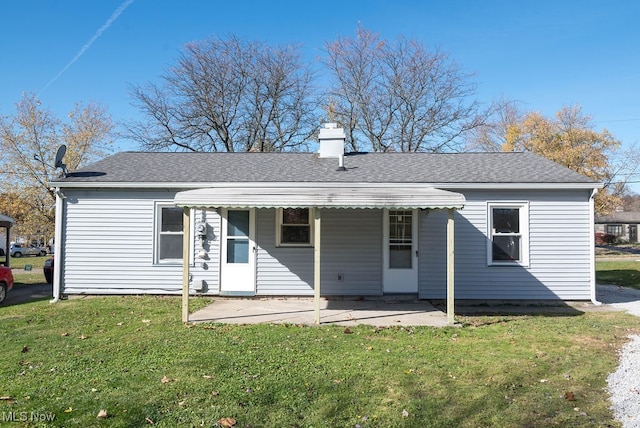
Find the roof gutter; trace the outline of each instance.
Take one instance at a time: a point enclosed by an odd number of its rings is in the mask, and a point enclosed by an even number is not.
[[[191,189],[216,187],[235,188],[251,187],[255,188],[278,187],[287,188],[332,187],[343,188],[347,187],[358,188],[375,186],[379,188],[392,187],[419,188],[430,187],[453,190],[477,189],[524,190],[569,189],[587,189],[602,188],[605,184],[592,182],[584,183],[580,182],[570,183],[451,183],[444,182],[436,183],[416,182],[412,183],[400,182],[382,182],[378,183],[368,182],[284,182],[94,182],[87,182],[60,181],[53,183],[60,188],[75,188],[84,189],[89,188],[94,189],[98,188],[111,189],[136,189],[140,188],[151,189]]]

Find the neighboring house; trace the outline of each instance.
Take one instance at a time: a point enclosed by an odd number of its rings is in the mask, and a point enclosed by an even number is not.
[[[595,233],[600,236],[602,240],[607,241],[613,239],[622,242],[627,242],[638,243],[638,225],[640,225],[640,212],[626,212],[621,209],[617,209],[616,211],[608,215],[595,217]]]
[[[63,294],[153,294],[180,293],[184,283],[192,294],[239,296],[313,296],[315,291],[326,296],[373,296],[408,293],[423,299],[554,299],[595,301],[593,197],[602,184],[531,153],[343,153],[344,131],[328,124],[319,132],[320,153],[119,153],[54,181],[57,197],[54,293],[56,298]]]

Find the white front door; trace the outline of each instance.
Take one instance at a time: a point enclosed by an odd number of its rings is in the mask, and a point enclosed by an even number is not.
[[[418,210],[392,210],[384,209],[383,256],[383,293],[418,293]]]
[[[224,295],[236,295],[240,296],[255,295],[255,269],[256,261],[255,230],[255,209],[238,210],[234,209],[224,209],[222,213],[221,261],[220,286],[220,293]]]

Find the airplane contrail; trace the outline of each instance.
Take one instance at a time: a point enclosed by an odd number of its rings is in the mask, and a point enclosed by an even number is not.
[[[79,51],[54,78],[50,80],[40,92],[39,96],[43,92],[74,64],[91,46],[112,24],[128,6],[132,4],[135,0],[125,0],[113,13],[109,18],[96,32],[87,43],[84,44]]]

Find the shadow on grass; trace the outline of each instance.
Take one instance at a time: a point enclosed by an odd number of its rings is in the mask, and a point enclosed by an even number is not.
[[[640,273],[638,270],[630,269],[615,269],[613,270],[601,270],[596,273],[596,279],[599,284],[608,284],[627,287],[640,290]]]
[[[511,302],[497,301],[456,301],[455,306],[455,314],[465,316],[530,316],[553,317],[579,316],[584,314],[584,312],[561,301],[515,301]],[[446,301],[432,301],[432,304],[439,310],[446,311]]]

